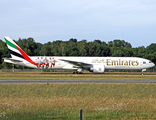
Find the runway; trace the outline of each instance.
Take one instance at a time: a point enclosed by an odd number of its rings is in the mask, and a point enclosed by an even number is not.
[[[22,83],[156,83],[156,80],[0,80],[0,84],[7,84]]]

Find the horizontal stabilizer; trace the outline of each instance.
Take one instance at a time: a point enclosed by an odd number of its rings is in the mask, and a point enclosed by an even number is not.
[[[23,61],[10,58],[2,58],[5,60],[9,60],[13,62],[23,62]]]

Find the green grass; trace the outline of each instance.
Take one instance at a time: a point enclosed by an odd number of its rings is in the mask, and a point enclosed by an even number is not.
[[[0,75],[0,80],[44,80],[42,79],[47,80],[156,80],[156,74],[154,73],[143,73],[146,75],[140,75],[142,74],[137,72],[135,73],[111,73],[97,74],[86,73],[84,74],[80,74],[64,73],[58,73],[42,72],[10,72],[1,72]]]
[[[31,120],[38,119],[36,120],[50,119],[54,119],[61,120],[65,119],[78,120],[79,116],[80,109],[83,109],[84,119],[92,120],[113,119],[156,119],[156,114],[155,116],[156,108],[156,93],[155,95],[156,88],[156,84],[149,83],[145,84],[118,83],[113,84],[109,83],[73,83],[69,84],[65,83],[40,84],[34,83],[35,84],[25,84],[0,84],[0,119],[5,119],[18,120],[16,119],[23,120]]]

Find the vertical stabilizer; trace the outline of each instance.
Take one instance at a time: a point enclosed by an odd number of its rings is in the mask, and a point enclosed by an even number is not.
[[[9,37],[4,37],[5,40],[8,48],[10,52],[12,58],[18,60],[25,60],[31,63],[32,64],[36,65],[37,64],[33,61],[31,59],[17,44]]]
[[[8,48],[10,52],[11,56],[13,59],[17,59],[21,60],[24,59],[24,58],[20,52],[18,48],[22,49],[9,37],[4,37],[5,40]]]

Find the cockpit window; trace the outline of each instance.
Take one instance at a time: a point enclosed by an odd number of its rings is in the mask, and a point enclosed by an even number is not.
[[[143,63],[144,64],[146,64],[145,60]]]
[[[152,63],[150,60],[149,63]]]

